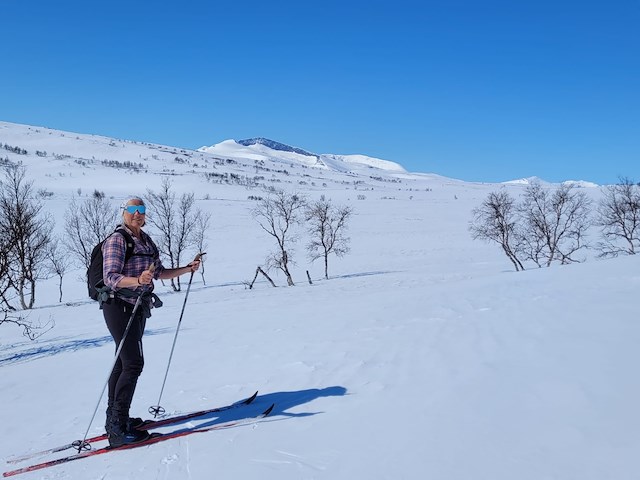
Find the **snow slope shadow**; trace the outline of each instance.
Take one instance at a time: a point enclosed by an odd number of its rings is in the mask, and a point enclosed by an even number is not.
[[[113,343],[113,338],[109,335],[100,337],[81,339],[70,339],[66,337],[52,339],[43,344],[0,356],[0,367],[2,366],[26,362],[67,352],[73,352],[90,348],[100,347],[106,344]],[[149,336],[163,334],[173,330],[172,328],[146,329],[144,335]]]
[[[321,389],[310,389],[297,391],[272,393],[258,396],[254,402],[244,407],[204,415],[194,419],[185,420],[182,424],[189,424],[188,428],[182,428],[177,431],[195,430],[213,426],[217,424],[247,419],[258,415],[272,404],[276,405],[268,418],[279,416],[292,417],[303,417],[315,415],[322,412],[306,412],[296,413],[288,412],[289,409],[306,404],[319,398],[333,396],[345,396],[348,390],[340,385]]]

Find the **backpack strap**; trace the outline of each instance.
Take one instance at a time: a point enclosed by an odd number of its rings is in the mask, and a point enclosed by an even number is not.
[[[114,233],[120,233],[124,237],[126,246],[125,255],[125,264],[133,255],[135,243],[133,238],[122,226],[118,226],[114,231]]]

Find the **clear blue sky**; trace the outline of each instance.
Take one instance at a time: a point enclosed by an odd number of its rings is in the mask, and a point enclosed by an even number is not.
[[[548,181],[579,179],[611,184],[621,175],[640,181],[640,1],[487,0],[361,1],[174,1],[0,0],[0,120],[191,148],[214,144],[223,140],[263,136],[317,153],[359,153],[398,162],[410,171],[431,172],[471,181],[501,181],[536,175]]]

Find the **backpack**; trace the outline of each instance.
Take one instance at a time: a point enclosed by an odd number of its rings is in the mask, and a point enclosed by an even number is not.
[[[103,278],[103,260],[102,247],[105,240],[99,243],[93,248],[90,259],[90,263],[87,272],[87,279],[88,293],[90,298],[101,302],[101,304],[108,298],[109,288],[105,286]],[[125,258],[125,263],[133,256],[134,246],[134,241],[130,234],[123,228],[119,226],[107,238],[116,233],[120,234],[124,237],[126,245]],[[102,295],[104,292],[108,296]]]

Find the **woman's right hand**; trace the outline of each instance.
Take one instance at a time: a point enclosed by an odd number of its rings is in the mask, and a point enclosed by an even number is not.
[[[150,270],[145,270],[139,275],[138,279],[138,283],[142,285],[148,285],[152,283],[153,279],[153,272]]]

